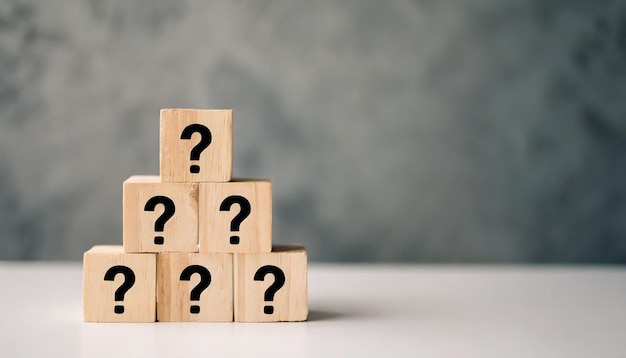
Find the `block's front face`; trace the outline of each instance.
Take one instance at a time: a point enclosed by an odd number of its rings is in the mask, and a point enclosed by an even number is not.
[[[209,322],[226,322],[233,321],[233,287],[232,254],[169,253],[158,254],[157,265],[157,308],[157,320],[172,322],[200,321]]]
[[[235,321],[242,322],[305,321],[308,314],[307,291],[307,257],[305,249],[299,246],[274,246],[274,252],[258,254],[234,254],[235,284],[234,300],[235,304]]]
[[[85,322],[155,322],[156,316],[156,254],[125,254],[121,246],[96,246],[84,254],[83,265],[83,316]]]
[[[198,183],[161,183],[157,176],[133,176],[124,182],[123,191],[123,244],[126,252],[198,252]]]
[[[232,110],[162,109],[160,113],[160,172],[162,181],[167,182],[228,182],[232,176],[232,125],[233,115]]]
[[[270,252],[271,248],[272,236],[272,190],[270,181],[248,181],[235,181],[227,183],[199,183],[199,252],[244,253]]]

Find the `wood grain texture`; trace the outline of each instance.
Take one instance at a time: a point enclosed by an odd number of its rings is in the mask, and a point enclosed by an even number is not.
[[[96,246],[84,253],[83,260],[83,318],[85,322],[155,322],[156,318],[156,254],[149,253],[139,254],[130,254],[124,253],[122,246]],[[118,266],[123,266],[131,270],[135,281],[123,296],[123,301],[116,301],[115,292],[130,278],[121,273],[115,273],[111,275],[114,280],[105,280],[108,270]],[[123,313],[116,313],[116,306],[123,306]]]
[[[198,252],[198,183],[161,183],[158,176],[132,176],[123,183],[123,243],[125,251],[130,253],[147,252]],[[165,204],[157,204],[152,206],[152,211],[145,209],[149,199],[162,196],[170,199],[175,207],[175,211],[171,217],[164,222],[160,231],[155,231],[155,223],[164,214]],[[155,243],[155,237],[161,237],[162,244]]]
[[[199,252],[246,253],[271,252],[272,243],[272,181],[266,180],[239,179],[226,183],[199,183]],[[227,200],[233,197],[242,197],[235,200],[239,202],[243,198],[249,203],[250,209],[249,215],[243,219],[235,230],[231,230],[233,222],[242,210],[242,204],[237,202],[231,202],[231,205],[224,205]],[[232,243],[233,237],[237,237],[238,243]]]
[[[163,109],[160,112],[160,173],[162,181],[167,182],[228,182],[232,177],[232,136],[233,110]],[[191,153],[195,146],[200,143],[202,135],[195,132],[190,139],[180,139],[185,128],[194,124],[199,124],[205,127],[210,131],[211,141],[207,148],[200,152],[199,160],[192,160]],[[194,174],[191,170],[191,166],[199,166],[199,172]]]
[[[232,254],[180,253],[158,253],[157,262],[157,321],[180,322],[198,321],[211,322],[228,322],[233,321],[233,283]],[[181,280],[181,275],[186,268],[196,265],[207,270],[210,278],[209,286],[199,292],[199,300],[192,300],[191,292],[202,282],[201,274],[196,271],[186,278],[190,280]],[[196,306],[195,310],[190,307]]]
[[[304,246],[294,245],[276,245],[270,253],[234,254],[234,297],[235,321],[241,322],[305,321],[308,315],[307,288],[307,254]],[[267,266],[274,266],[280,269],[284,274],[285,280],[283,285],[275,293],[272,301],[265,301],[266,290],[275,282],[276,277],[271,273],[265,275],[262,280],[255,280],[255,276],[261,268]],[[265,306],[272,306],[273,313],[266,313]]]

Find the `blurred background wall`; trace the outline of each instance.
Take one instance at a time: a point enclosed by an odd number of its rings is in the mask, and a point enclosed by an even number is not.
[[[274,242],[304,242],[312,261],[519,262],[571,262],[626,263],[626,4],[622,1],[497,0],[343,1],[68,0],[53,1],[1,0],[0,5],[0,259],[81,259],[82,252],[96,244],[121,244],[121,181],[133,174],[158,174],[159,108],[234,108],[234,176],[271,178],[274,183]]]

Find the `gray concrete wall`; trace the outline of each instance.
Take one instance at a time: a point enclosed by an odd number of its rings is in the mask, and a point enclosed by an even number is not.
[[[121,243],[121,182],[132,174],[158,174],[158,116],[160,107],[235,108],[234,168],[235,176],[272,178],[274,182],[274,242],[303,242],[314,261],[522,262],[626,262],[626,6],[623,1],[493,0],[469,1],[256,1],[120,0],[24,1],[0,1],[0,259],[80,259],[83,252],[96,243]]]

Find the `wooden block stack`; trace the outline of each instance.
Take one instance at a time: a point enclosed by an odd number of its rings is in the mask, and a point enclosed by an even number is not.
[[[132,176],[123,183],[123,246],[96,246],[84,254],[83,281],[83,309],[85,322],[228,321],[249,322],[304,321],[307,317],[307,255],[304,247],[295,245],[272,246],[272,188],[270,180],[232,179],[232,110],[162,109],[160,115],[160,176]]]

